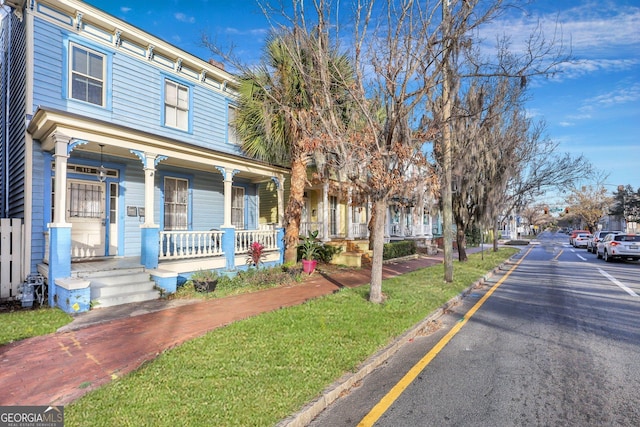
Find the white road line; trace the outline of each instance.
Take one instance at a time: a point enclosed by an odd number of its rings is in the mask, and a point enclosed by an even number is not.
[[[632,296],[639,297],[640,297],[640,295],[636,294],[633,290],[629,288],[620,282],[615,278],[606,272],[599,268],[598,267],[598,271],[605,277],[625,291]]]
[[[578,254],[577,257],[584,261],[588,260],[587,259]]]

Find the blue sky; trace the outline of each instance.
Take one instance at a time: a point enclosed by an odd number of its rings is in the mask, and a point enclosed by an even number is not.
[[[636,189],[640,187],[640,0],[538,0],[522,11],[513,11],[509,16],[493,22],[487,32],[509,33],[517,46],[519,36],[528,35],[539,22],[549,38],[558,27],[565,41],[570,43],[575,62],[564,64],[556,77],[535,79],[530,83],[531,99],[527,106],[530,115],[546,123],[548,137],[560,144],[558,150],[576,155],[583,154],[599,169],[608,173],[607,188],[613,191],[618,184],[632,185]],[[259,57],[269,25],[254,0],[158,0],[151,2],[144,0],[89,0],[88,3],[204,59],[211,57],[209,52],[200,42],[203,31],[221,43],[234,43],[236,52],[249,63]]]

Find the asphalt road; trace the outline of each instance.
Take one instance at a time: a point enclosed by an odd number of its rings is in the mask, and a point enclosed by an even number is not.
[[[543,232],[538,240],[514,259],[512,269],[497,276],[481,290],[470,295],[449,314],[443,317],[437,330],[406,345],[391,359],[314,420],[312,426],[505,426],[640,426],[640,262],[605,263],[583,249],[574,249],[568,245],[568,235]]]

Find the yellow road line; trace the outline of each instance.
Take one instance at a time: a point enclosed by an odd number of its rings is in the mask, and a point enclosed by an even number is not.
[[[444,337],[419,361],[408,371],[405,375],[372,409],[361,421],[357,427],[370,427],[386,412],[391,405],[446,345],[451,340],[492,294],[520,264],[533,248],[531,247],[509,271],[490,289],[486,293]]]
[[[563,249],[561,249],[559,253],[551,260],[553,261],[557,261],[560,256],[563,252]]]

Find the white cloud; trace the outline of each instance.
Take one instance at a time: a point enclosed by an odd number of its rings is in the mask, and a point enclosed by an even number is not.
[[[226,27],[224,30],[225,34],[244,36],[246,35],[258,37],[268,34],[269,30],[264,28],[260,28],[245,30],[241,30],[235,27]]]
[[[576,125],[572,122],[569,122],[564,121],[557,123],[562,127],[570,127]]]
[[[186,14],[179,12],[178,12],[174,14],[175,19],[176,19],[181,22],[188,23],[195,23],[196,20],[195,17],[191,16],[187,16]]]
[[[636,83],[628,87],[617,89],[586,100],[585,102],[603,107],[612,107],[617,105],[640,101],[640,83]]]
[[[595,49],[613,50],[617,47],[627,47],[640,44],[640,12],[639,8],[615,11],[610,16],[606,13],[596,16],[575,19],[575,9],[567,11],[560,16],[563,32],[570,37],[574,51],[587,56]]]
[[[640,64],[640,60],[636,59],[582,59],[576,61],[568,62],[560,65],[558,74],[557,74],[551,78],[555,80],[573,79],[597,72],[616,72],[627,71]]]
[[[120,6],[120,11],[124,13],[127,13],[133,9],[130,7],[122,6],[121,8]]]
[[[526,52],[528,36],[540,32],[546,42],[556,41],[556,48],[560,43],[576,57],[582,59],[568,67],[564,64],[563,69],[578,70],[578,76],[595,69],[625,67],[638,63],[637,52],[640,47],[640,7],[620,7],[613,2],[608,4],[599,2],[591,5],[586,4],[556,13],[521,15],[497,20],[482,28],[480,36],[485,39],[485,48],[490,51],[489,45],[505,35],[510,38],[511,48],[514,52]],[[615,58],[608,61],[604,58]]]

